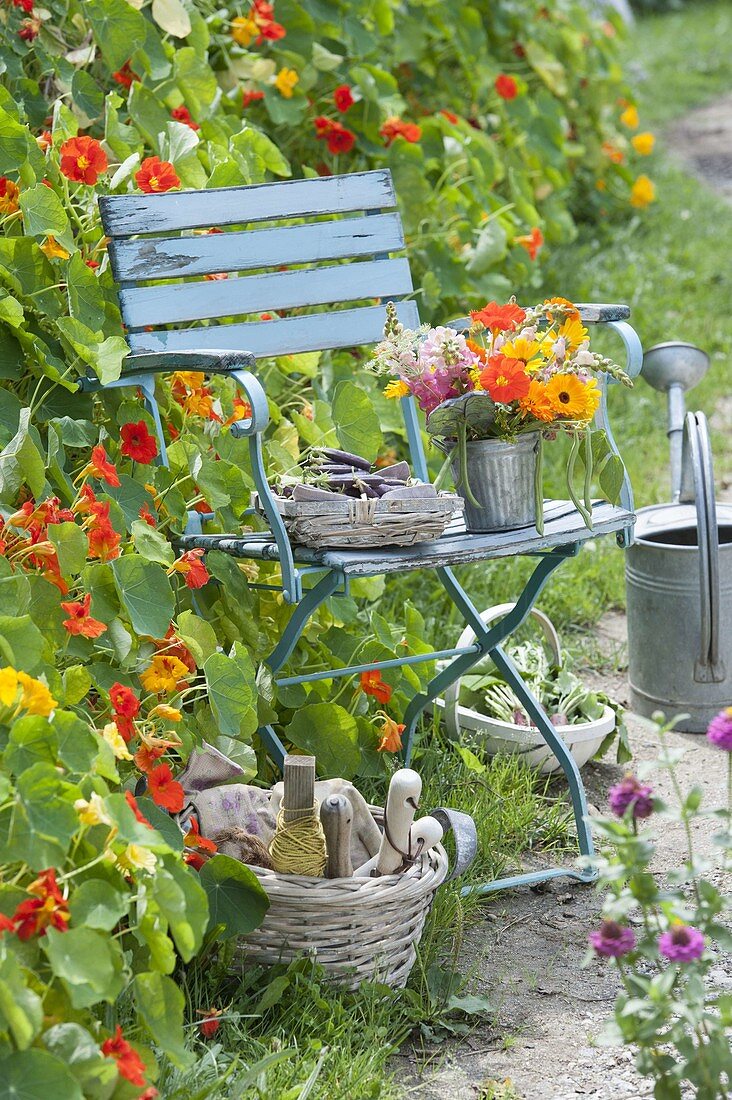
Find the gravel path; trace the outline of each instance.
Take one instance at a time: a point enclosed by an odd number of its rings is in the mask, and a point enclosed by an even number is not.
[[[439,1048],[438,1058],[425,1062],[416,1050],[399,1057],[396,1071],[404,1076],[405,1094],[429,1100],[608,1100],[652,1096],[652,1088],[634,1072],[630,1050],[593,1045],[605,1019],[609,1018],[619,986],[612,969],[598,960],[581,970],[587,946],[587,933],[597,922],[602,899],[595,889],[559,879],[538,893],[527,890],[515,891],[486,907],[484,919],[468,931],[461,959],[463,972],[472,976],[473,991],[489,994],[495,1007],[495,1020],[462,1040]],[[703,780],[706,806],[725,804],[726,778],[718,753],[700,736],[671,734],[672,743],[688,749],[678,769],[682,789]],[[613,612],[596,628],[601,648],[613,659],[606,672],[594,679],[620,701],[627,701],[627,683],[623,666],[625,616]],[[623,775],[623,769],[609,763],[590,763],[583,771],[591,807],[605,807],[607,789]],[[681,829],[664,823],[653,868],[662,877],[677,866],[684,851]],[[631,715],[628,723],[635,762],[656,758],[659,740],[652,725]],[[714,984],[732,991],[732,958],[717,965]],[[711,852],[709,823],[699,822],[695,831],[699,853]],[[663,798],[673,801],[667,773],[658,771],[651,780]]]

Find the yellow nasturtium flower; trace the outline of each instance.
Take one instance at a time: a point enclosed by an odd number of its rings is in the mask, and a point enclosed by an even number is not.
[[[12,667],[8,666],[0,670],[0,705],[8,707],[13,705],[16,699],[18,687],[18,675]]]
[[[655,137],[653,133],[649,132],[644,132],[633,136],[631,139],[631,143],[636,152],[641,155],[649,155],[653,150],[655,143]]]
[[[150,717],[160,717],[168,721],[175,723],[180,722],[182,718],[182,714],[180,710],[165,704],[157,704],[150,712]]]
[[[185,664],[173,655],[156,654],[152,659],[151,665],[140,674],[140,679],[146,691],[155,694],[159,694],[164,692],[171,693],[177,690],[179,682],[186,679],[189,675],[189,671]]]
[[[151,873],[155,871],[157,859],[154,853],[149,849],[137,844],[130,843],[116,859],[118,867],[124,871],[138,870],[142,869]]]
[[[49,259],[57,258],[63,260],[67,259],[70,255],[70,252],[57,242],[54,236],[49,234],[40,248]]]
[[[639,208],[644,208],[654,201],[656,196],[656,191],[655,186],[648,176],[641,174],[635,181],[632,187],[629,200],[632,206]]]
[[[127,746],[116,725],[113,721],[104,726],[100,734],[110,747],[116,759],[121,760],[129,760],[133,759],[132,755],[128,752]]]
[[[299,82],[299,76],[295,70],[286,68],[281,68],[274,80],[274,85],[283,97],[288,99],[292,98],[294,86]]]
[[[23,690],[20,706],[30,714],[48,717],[58,704],[51,694],[47,686],[40,681],[31,677],[26,672],[18,671],[17,678]]]
[[[255,20],[248,16],[238,16],[232,20],[231,29],[231,35],[236,43],[246,48],[250,45],[253,40],[259,36],[260,30]]]
[[[93,792],[89,800],[81,798],[74,801],[74,808],[79,818],[81,824],[90,826],[101,824],[112,826],[113,823],[107,811],[103,800],[99,794]]]
[[[620,116],[620,120],[624,125],[630,129],[637,129],[639,122],[639,117],[637,109],[634,105],[629,105]]]

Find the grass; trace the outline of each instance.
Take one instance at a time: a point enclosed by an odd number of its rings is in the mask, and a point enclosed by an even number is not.
[[[190,1044],[198,1060],[185,1072],[164,1066],[158,1088],[167,1100],[202,1100],[206,1097],[255,1097],[261,1100],[365,1100],[372,1097],[389,1100],[405,1094],[390,1068],[390,1057],[408,1035],[434,1040],[468,1023],[449,1009],[450,972],[460,948],[464,926],[477,919],[477,902],[460,899],[458,885],[440,890],[421,944],[419,961],[405,993],[394,995],[379,987],[365,988],[356,996],[328,989],[307,959],[282,972],[228,971],[223,960],[202,959],[179,976],[190,1003]],[[661,140],[646,169],[658,186],[658,203],[645,212],[598,227],[582,227],[578,240],[552,254],[542,292],[559,293],[576,300],[628,302],[644,346],[675,338],[701,344],[712,357],[713,370],[690,397],[690,406],[713,414],[719,395],[731,391],[727,356],[732,337],[729,255],[732,251],[732,209],[682,170],[662,134],[674,116],[731,89],[725,45],[732,30],[732,11],[727,0],[714,3],[692,3],[683,12],[647,18],[638,24],[626,48],[626,67],[637,89],[643,126],[661,127]],[[470,771],[436,731],[418,760],[425,782],[424,806],[447,802],[476,816],[481,853],[467,881],[487,880],[517,866],[526,848],[561,849],[570,839],[565,806],[547,797],[546,787],[512,759],[496,760],[484,770]],[[623,557],[608,539],[589,548],[555,574],[540,603],[565,631],[592,624],[609,608],[624,604]],[[641,505],[668,498],[664,400],[639,381],[635,391],[612,394],[615,430]],[[531,564],[514,562],[466,574],[479,607],[516,597]],[[431,620],[440,639],[452,643],[461,625],[430,579],[412,574],[408,596]],[[213,1006],[227,1010],[216,1038],[205,1043],[197,1035],[195,1010]],[[731,441],[717,431],[713,436],[717,474],[732,470]],[[487,1081],[482,1091],[483,1100],[508,1100],[517,1095],[510,1082]]]

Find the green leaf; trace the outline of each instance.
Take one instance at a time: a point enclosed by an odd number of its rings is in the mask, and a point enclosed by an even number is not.
[[[25,770],[40,761],[52,764],[56,763],[57,743],[53,729],[48,719],[35,715],[25,715],[14,722],[10,731],[7,747],[3,756],[4,765],[13,774],[18,775]]]
[[[69,306],[72,317],[76,318],[95,332],[102,329],[106,320],[105,301],[100,281],[91,269],[85,263],[80,252],[75,252],[69,261],[67,272]]]
[[[136,974],[133,982],[134,996],[138,1012],[156,1044],[165,1052],[176,1067],[183,1069],[192,1064],[195,1058],[192,1052],[186,1049],[183,1030],[183,1015],[185,1004],[185,997],[175,982],[165,975],[154,972]]]
[[[99,931],[83,927],[72,928],[63,932],[49,927],[42,943],[42,947],[48,959],[55,976],[60,978],[69,995],[73,1008],[86,1008],[103,1001],[114,1003],[125,984],[122,951],[117,941]]]
[[[160,867],[153,878],[152,893],[161,912],[168,922],[171,935],[184,962],[188,962],[199,950],[208,924],[209,912],[206,893],[198,877],[185,865],[169,859],[165,868]]]
[[[90,1100],[106,1100],[111,1094],[118,1079],[118,1071],[115,1062],[101,1053],[99,1044],[86,1029],[73,1021],[53,1026],[43,1034],[43,1041],[48,1051],[66,1064],[79,1082]]]
[[[130,532],[134,542],[136,552],[145,559],[168,567],[174,560],[174,552],[169,542],[163,533],[152,527],[143,520],[137,519],[131,523]]]
[[[286,735],[297,747],[316,757],[319,776],[351,778],[357,771],[361,757],[358,740],[358,729],[356,720],[343,706],[327,703],[312,703],[299,709],[287,728]]]
[[[168,629],[175,610],[174,597],[169,580],[164,570],[157,564],[129,554],[112,561],[112,568],[119,596],[130,617],[133,631],[156,638],[163,638]]]
[[[207,659],[217,651],[217,635],[212,625],[189,610],[185,610],[177,617],[176,632],[178,636],[192,653],[199,667],[203,666]]]
[[[69,908],[73,924],[104,931],[111,931],[129,910],[129,898],[118,891],[109,883],[101,879],[89,879],[76,888],[70,895]]]
[[[236,646],[231,656],[216,652],[207,658],[203,667],[208,689],[208,699],[221,734],[236,738],[249,735],[257,728],[256,693],[255,674],[251,659],[246,651]]]
[[[12,663],[16,669],[24,671],[30,674],[35,674],[41,665],[46,647],[46,642],[44,636],[32,620],[29,614],[13,616],[0,616],[0,636],[3,640],[5,647],[9,647],[12,653]]]
[[[100,117],[104,109],[104,92],[90,74],[85,69],[79,69],[74,72],[71,84],[71,92],[74,103],[87,117],[91,121]]]
[[[56,1098],[66,1100],[84,1100],[81,1087],[66,1065],[47,1051],[34,1049],[22,1052],[16,1052],[2,1060],[2,1077],[5,1096],[14,1100],[39,1100],[39,1098]]]
[[[181,0],[153,0],[151,10],[153,19],[162,30],[171,35],[178,38],[185,38],[191,31],[191,19]]]
[[[102,339],[102,333],[93,331],[76,317],[59,317],[56,323],[58,330],[83,362],[93,370],[103,384],[118,380],[121,373],[122,364],[129,353],[129,348],[121,336],[112,336]]]
[[[12,171],[23,166],[27,158],[28,144],[27,131],[19,122],[3,109],[0,107],[0,162],[3,166],[3,171]]]
[[[118,70],[146,40],[146,23],[140,13],[125,0],[86,0],[83,13],[91,24],[95,37],[103,56],[111,70]]]
[[[232,857],[216,854],[203,865],[200,872],[200,880],[208,895],[210,917],[209,928],[224,925],[226,937],[246,934],[260,926],[269,907],[269,898],[254,872],[248,867]]]
[[[45,483],[45,461],[32,438],[30,430],[30,408],[23,408],[20,414],[18,430],[14,437],[0,453],[0,498],[10,505],[14,504],[19,488],[26,482],[34,497],[41,497]]]
[[[197,55],[196,51],[193,47],[187,46],[175,50],[174,67],[174,74],[176,82],[195,118],[201,120],[209,117],[212,113],[220,92],[214,73],[205,60]]]
[[[609,502],[616,505],[619,501],[625,474],[625,469],[622,460],[618,455],[612,454],[608,459],[601,471],[599,477],[600,488]]]
[[[14,1043],[19,1050],[27,1050],[40,1030],[43,1020],[43,1010],[41,998],[33,991],[27,987],[22,970],[15,956],[11,953],[7,953],[0,960],[0,1029],[11,1034]]]
[[[61,575],[67,577],[80,573],[85,565],[88,552],[88,539],[82,528],[73,521],[66,521],[61,523],[49,525],[48,530],[49,541],[56,547]]]
[[[545,47],[536,39],[529,38],[526,42],[525,48],[527,61],[553,94],[561,98],[566,96],[568,92],[566,70],[559,60]]]
[[[23,214],[23,224],[26,234],[30,236],[44,236],[50,234],[60,239],[70,228],[69,222],[61,200],[53,189],[40,183],[32,187],[22,190],[19,199],[19,204]]]
[[[508,250],[507,241],[507,233],[498,219],[494,217],[482,227],[478,235],[471,257],[466,266],[466,270],[470,275],[477,276],[481,275],[499,263],[506,255]]]
[[[130,115],[140,130],[148,139],[151,145],[158,150],[161,137],[166,134],[167,125],[170,120],[170,115],[159,98],[151,91],[139,82],[134,82],[130,91],[128,102],[128,107]]]
[[[345,450],[371,460],[375,458],[383,443],[383,438],[378,417],[367,393],[351,381],[342,381],[336,386],[332,406],[332,416],[340,446]]]

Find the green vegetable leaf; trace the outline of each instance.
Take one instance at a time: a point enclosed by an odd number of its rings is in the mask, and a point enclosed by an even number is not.
[[[156,563],[135,555],[127,555],[112,561],[112,568],[119,596],[130,617],[133,631],[156,638],[162,638],[167,631],[174,613],[175,606],[173,592],[165,571]]]
[[[209,897],[210,928],[223,924],[226,937],[245,934],[252,931],[262,923],[269,907],[269,898],[254,872],[248,867],[232,857],[216,854],[202,866],[199,877]]]
[[[357,720],[342,706],[329,703],[313,703],[299,709],[287,728],[287,738],[304,751],[316,756],[319,774],[324,777],[337,776],[350,779],[356,772],[360,762]]]

